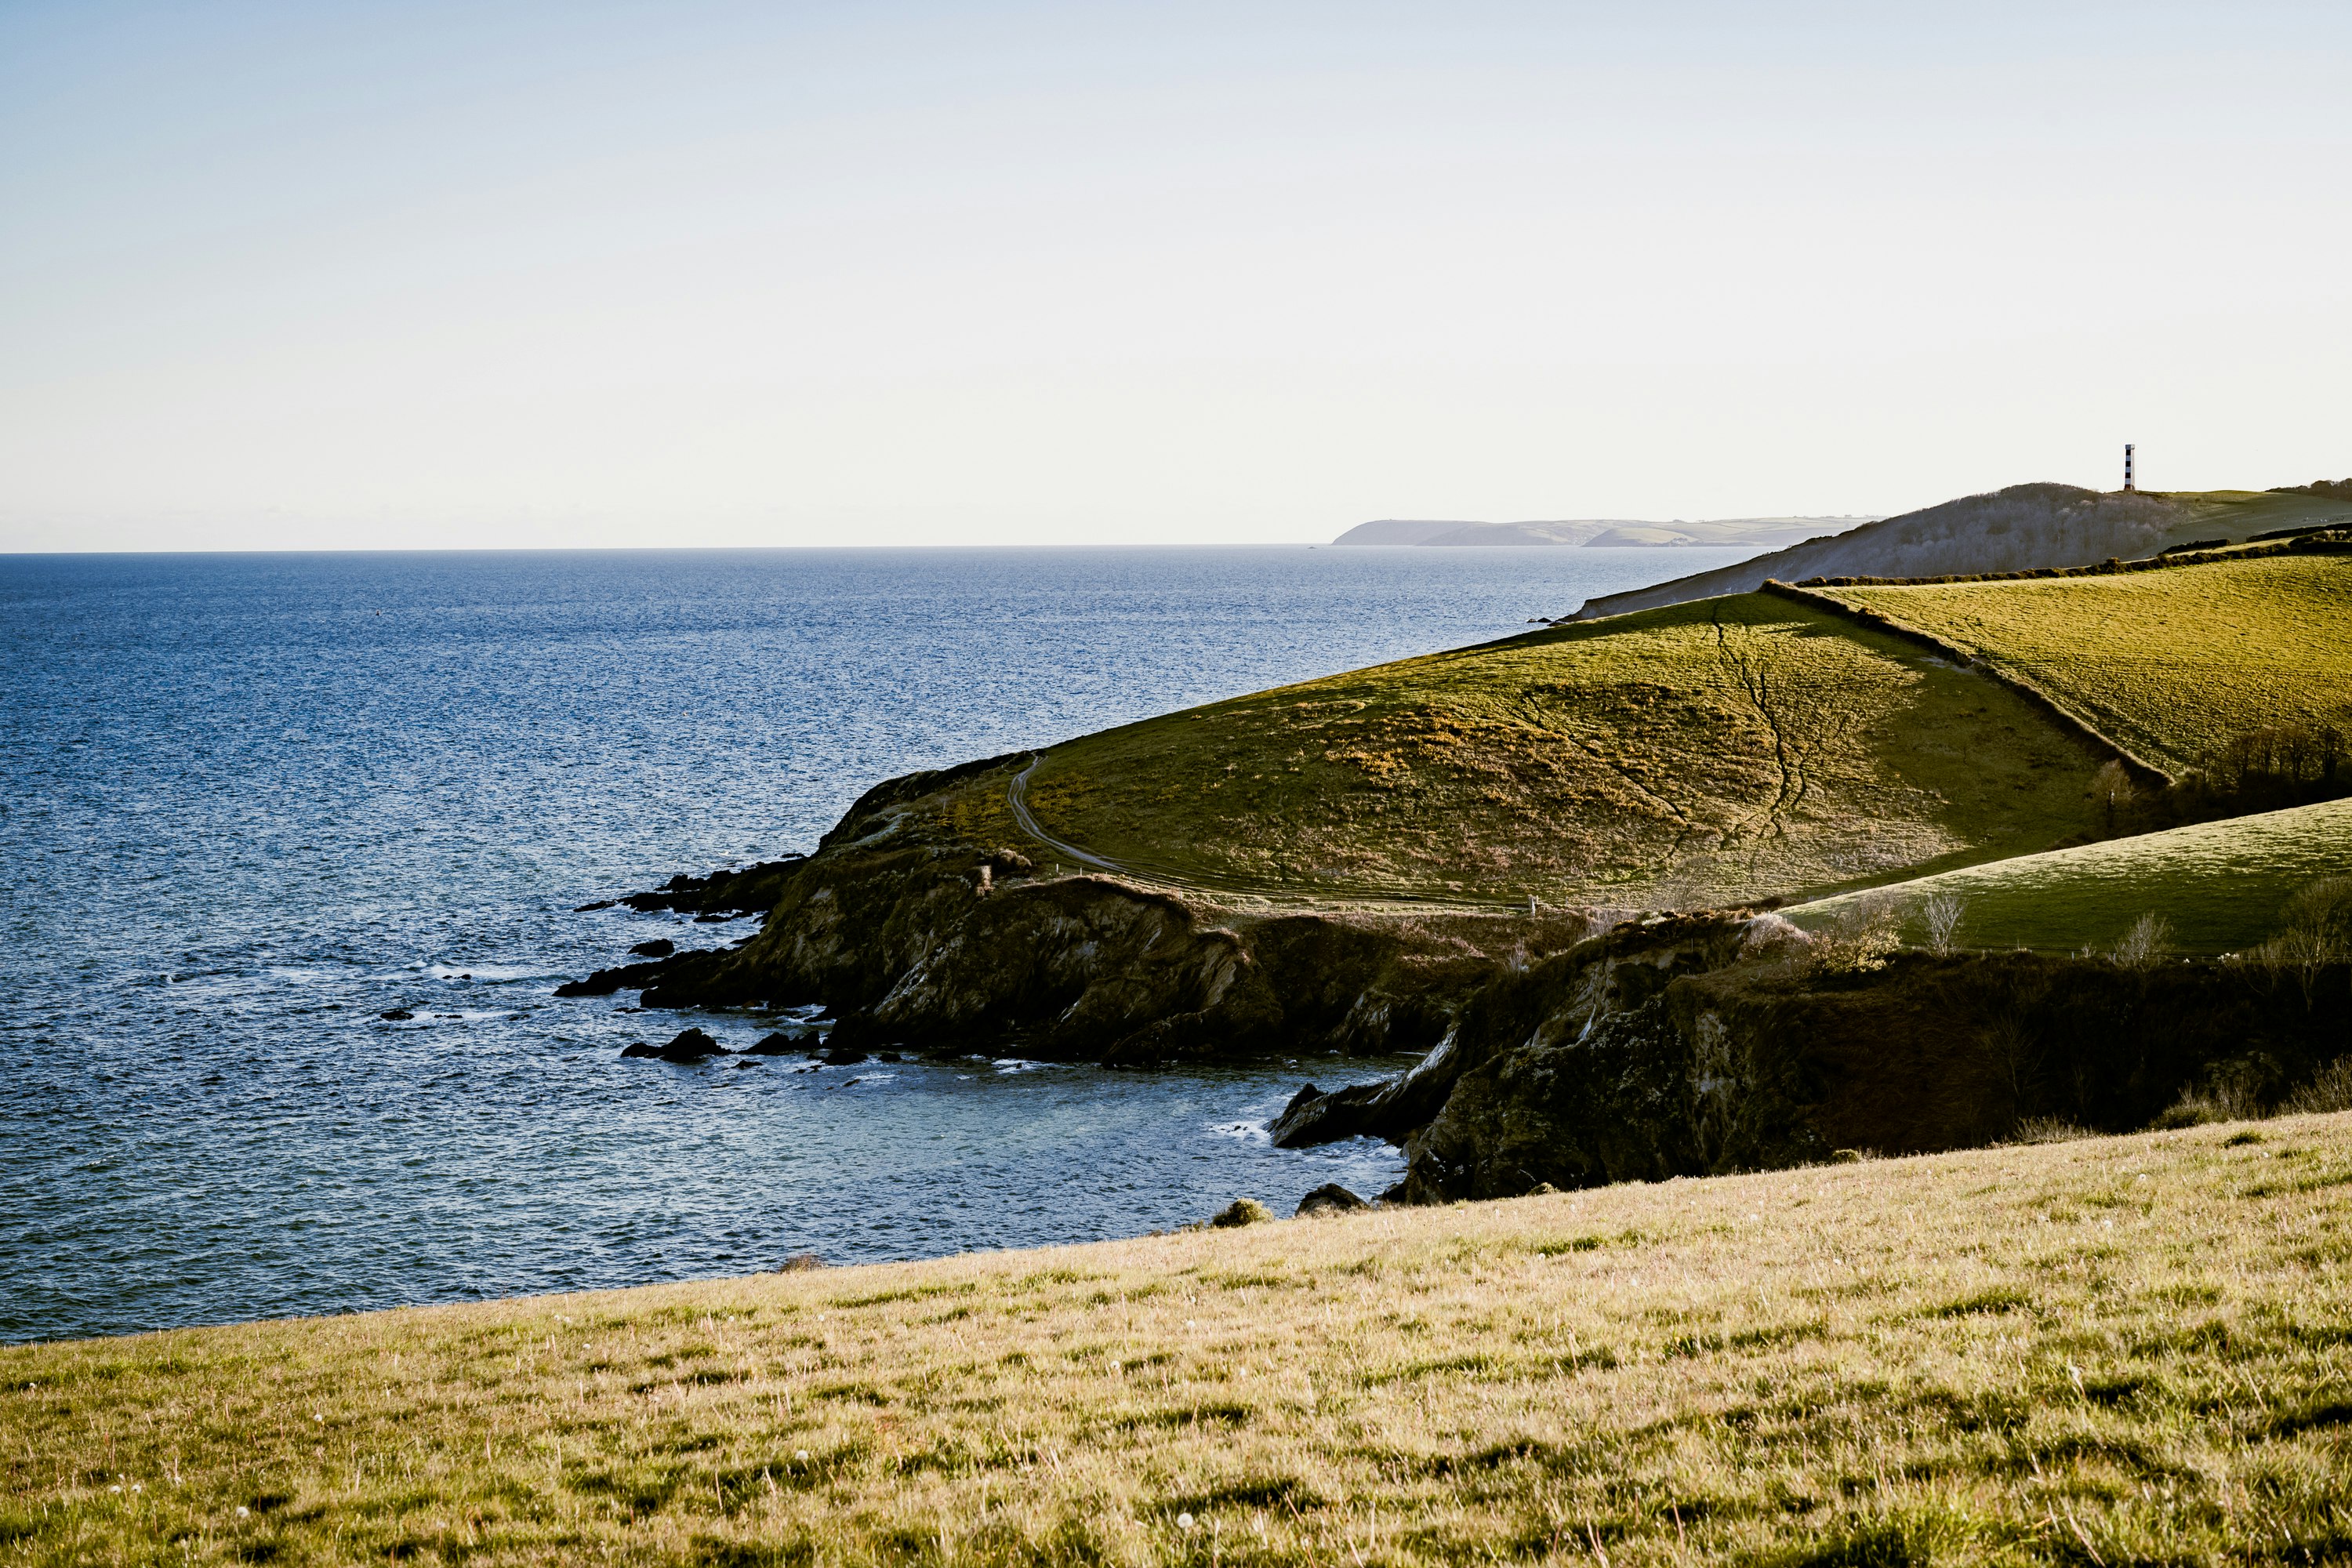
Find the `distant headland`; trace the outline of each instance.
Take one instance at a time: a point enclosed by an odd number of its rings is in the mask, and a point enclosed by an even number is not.
[[[1693,521],[1599,519],[1498,522],[1440,520],[1381,519],[1355,526],[1332,542],[1340,546],[1564,546],[1587,547],[1672,546],[1729,546],[1778,550],[1825,534],[1836,534],[1882,519],[1879,515],[1759,517]]]

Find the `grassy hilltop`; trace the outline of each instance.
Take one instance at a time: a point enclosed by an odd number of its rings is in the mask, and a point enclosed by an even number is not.
[[[1059,1249],[0,1350],[0,1563],[1253,1563],[1738,1561],[1790,1565],[2341,1562],[2352,1548],[2352,1116],[2341,1115],[1314,1220]]]
[[[1576,615],[1580,620],[1753,590],[1769,579],[1794,582],[1815,576],[1919,577],[1959,574],[2009,573],[2149,556],[2176,546],[2218,539],[2237,542],[2276,530],[2352,523],[2352,497],[2328,491],[2098,492],[2063,484],[2031,483],[1956,500],[1797,544],[1740,563],[1590,601]]]
[[[1741,595],[1625,615],[1264,692],[1077,739],[1047,752],[1027,780],[1027,803],[1044,834],[1133,873],[1184,886],[1282,900],[1398,898],[1658,907],[1807,897],[2045,850],[2104,831],[2087,792],[2101,758],[2000,681],[1903,638],[1773,595]],[[2179,772],[2235,737],[2277,724],[2352,726],[2352,557],[2296,553],[2113,575],[1826,589],[1830,594],[1929,631],[2037,685],[2115,740]]]
[[[1555,630],[1307,682],[1087,736],[1052,749],[1034,773],[1027,798],[1044,829],[1122,866],[1190,885],[1281,899],[1322,896],[1622,904],[1702,903],[1836,888],[1915,867],[2042,849],[2091,825],[2084,784],[2099,762],[2012,693],[1895,638],[1769,595],[1745,595]]]

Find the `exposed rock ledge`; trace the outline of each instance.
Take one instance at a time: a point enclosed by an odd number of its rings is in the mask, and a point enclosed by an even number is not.
[[[1391,1198],[1423,1202],[1786,1165],[1856,1149],[1904,1153],[1989,1142],[2039,1116],[2116,1131],[2145,1125],[2188,1089],[2273,1099],[2345,1049],[2352,985],[2341,963],[2291,979],[2245,963],[2178,963],[2145,967],[2020,953],[1937,958],[1913,953],[1842,969],[1778,916],[1727,910],[1611,922],[1592,913],[1265,913],[1227,908],[1095,875],[1038,878],[1020,855],[980,843],[963,826],[1027,758],[1016,755],[888,782],[863,796],[808,858],[752,868],[775,899],[760,932],[744,942],[604,971],[562,989],[578,995],[641,988],[646,1007],[825,1005],[836,1015],[834,1043],[1141,1065],[1280,1054],[1427,1052],[1398,1079],[1328,1095],[1304,1089],[1273,1128],[1286,1147],[1370,1133],[1404,1146],[1410,1173]]]
[[[976,842],[957,829],[956,803],[996,799],[1023,755],[894,780],[862,796],[808,858],[782,867],[773,904],[758,936],[732,948],[690,952],[605,971],[563,988],[571,995],[642,988],[646,1007],[824,1005],[835,1013],[835,1041],[1136,1065],[1328,1050],[1360,1056],[1428,1049],[1443,1037],[1467,996],[1502,973],[1571,946],[1593,930],[1592,917],[1574,910],[1540,916],[1440,912],[1350,915],[1250,912],[1137,886],[1108,875],[1038,877],[1023,856]]]

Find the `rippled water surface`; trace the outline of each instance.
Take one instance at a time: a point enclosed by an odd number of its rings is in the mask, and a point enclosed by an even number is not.
[[[860,790],[890,774],[1014,749],[1277,682],[1508,634],[1589,596],[1739,559],[1732,551],[1288,549],[0,557],[0,1339],[25,1339],[744,1272],[808,1251],[837,1263],[1129,1235],[1200,1216],[1243,1193],[1285,1209],[1326,1180],[1376,1191],[1400,1169],[1385,1145],[1275,1152],[1258,1129],[1303,1079],[1352,1082],[1389,1065],[1322,1061],[1213,1072],[1116,1073],[975,1059],[808,1070],[785,1058],[683,1068],[618,1058],[619,1047],[681,1022],[622,1011],[623,999],[556,1001],[552,986],[651,935],[689,936],[668,919],[572,907],[688,871],[808,847]],[[727,1044],[749,1043],[752,1022],[702,1019]]]

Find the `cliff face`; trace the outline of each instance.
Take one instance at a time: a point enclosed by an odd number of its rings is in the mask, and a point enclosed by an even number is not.
[[[1801,955],[1749,956],[1717,970],[1674,975],[1635,1007],[1591,1017],[1570,1000],[1574,953],[1475,996],[1448,1046],[1465,1064],[1429,1120],[1402,1133],[1410,1173],[1394,1197],[1420,1203],[1517,1194],[1546,1183],[1560,1187],[1780,1167],[1828,1158],[1842,1149],[1906,1154],[1986,1144],[2038,1118],[2112,1132],[2145,1128],[2188,1094],[2247,1108],[2273,1102],[2351,1047],[2352,975],[2342,963],[2292,978],[2256,965],[2175,962],[2147,967],[2021,952],[1940,957],[1911,952],[1866,975],[1824,976]]]
[[[999,799],[1017,757],[891,783],[866,795],[808,859],[754,868],[778,899],[757,937],[740,944],[605,971],[564,989],[575,994],[642,988],[647,1007],[824,1005],[835,1014],[835,1044],[1148,1065],[1263,1055],[1425,1053],[1398,1079],[1329,1094],[1304,1088],[1271,1130],[1287,1148],[1370,1134],[1403,1146],[1409,1173],[1391,1199],[1435,1203],[1613,1182],[1789,1166],[1857,1149],[1900,1154],[1983,1144],[2037,1117],[2119,1132],[2146,1125],[2186,1093],[2203,1090],[2242,1106],[2273,1100],[2352,1047],[2352,974],[2341,962],[2287,972],[2257,963],[2173,961],[2144,965],[2018,952],[1936,957],[1913,952],[1862,961],[1769,913],[1710,911],[1609,923],[1590,913],[1270,913],[1225,909],[1099,876],[1037,877],[1023,856],[984,847],[965,828],[973,799]],[[732,897],[733,882],[688,879],[688,904]]]
[[[837,1017],[833,1040],[844,1045],[1015,1052],[1038,1058],[1142,1064],[1308,1050],[1368,1055],[1429,1049],[1471,993],[1508,968],[1570,946],[1591,933],[1592,921],[1572,910],[1540,917],[1464,914],[1272,914],[1226,909],[1100,876],[1038,877],[1024,856],[985,847],[960,829],[950,804],[960,784],[998,793],[1018,757],[890,783],[862,798],[810,858],[787,867],[760,934],[734,949],[696,952],[603,972],[563,989],[575,995],[642,988],[646,1007],[825,1005]]]

